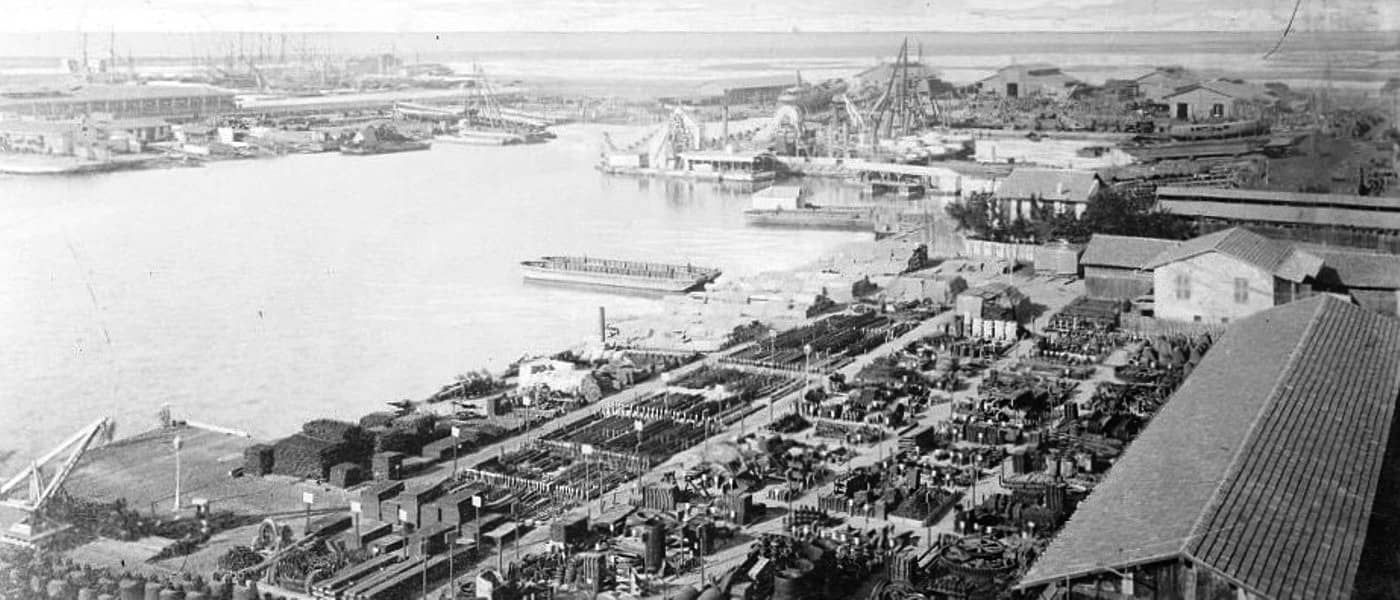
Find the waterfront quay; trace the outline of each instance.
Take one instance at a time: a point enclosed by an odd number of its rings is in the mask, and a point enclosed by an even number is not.
[[[797,269],[741,276],[606,259],[557,259],[576,284],[650,278],[662,311],[615,322],[600,308],[597,334],[575,347],[443,381],[438,391],[357,415],[334,410],[281,437],[258,440],[177,406],[162,412],[158,428],[113,442],[106,419],[80,431],[4,483],[0,598],[212,600],[463,598],[681,598],[685,600],[1383,597],[1398,584],[1388,557],[1397,485],[1396,403],[1400,401],[1400,224],[1395,221],[1395,143],[1369,130],[1389,120],[1373,97],[1338,111],[1293,90],[1166,69],[1091,85],[1052,65],[1009,65],[970,86],[945,83],[911,58],[907,40],[894,61],[845,80],[642,102],[646,125],[604,137],[596,175],[652,178],[762,190],[749,199],[769,222],[819,227],[844,209],[876,234]],[[527,92],[476,78],[423,89],[262,98],[224,106],[223,92],[210,92],[218,114],[190,114],[193,95],[147,104],[57,93],[8,104],[23,117],[0,121],[0,141],[16,163],[111,164],[113,154],[156,153],[173,163],[335,150],[362,155],[430,149],[434,136],[543,141],[554,119],[495,104],[545,105]],[[842,207],[812,205],[803,190],[830,184],[860,198]],[[526,260],[536,279],[551,264]]]

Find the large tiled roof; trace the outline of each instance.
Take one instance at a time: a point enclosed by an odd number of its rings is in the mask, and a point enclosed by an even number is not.
[[[1298,282],[1310,276],[1316,275],[1321,266],[1321,259],[1284,242],[1268,238],[1241,228],[1235,227],[1177,243],[1150,261],[1149,267],[1153,268],[1187,259],[1209,252],[1219,252],[1236,258],[1286,280]]]
[[[1025,587],[1133,565],[1181,557],[1202,565],[1266,598],[1348,598],[1359,562],[1400,385],[1400,323],[1326,295],[1266,310],[1234,324],[1080,508],[1021,582]]]
[[[1100,266],[1135,269],[1144,269],[1156,257],[1166,250],[1175,246],[1176,242],[1162,239],[1098,234],[1093,234],[1079,263],[1086,266]]]
[[[1033,197],[1046,200],[1084,203],[1089,201],[1099,177],[1094,171],[1079,170],[1031,168],[1016,168],[1002,183],[997,192],[997,196],[1003,198],[1028,199]]]

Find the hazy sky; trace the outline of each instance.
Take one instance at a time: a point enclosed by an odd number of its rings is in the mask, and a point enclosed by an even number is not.
[[[4,0],[0,31],[19,32],[68,31],[429,31],[812,31],[944,30],[948,31],[1105,30],[1281,30],[1293,6],[1293,0],[505,0]],[[1400,30],[1400,0],[1304,0],[1297,27],[1303,30]]]

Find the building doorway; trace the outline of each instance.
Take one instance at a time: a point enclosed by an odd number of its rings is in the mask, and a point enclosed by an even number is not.
[[[1189,120],[1189,105],[1186,103],[1176,103],[1176,118],[1180,120]]]
[[[1018,83],[1006,83],[1006,96],[1013,98],[1018,97],[1019,87]]]

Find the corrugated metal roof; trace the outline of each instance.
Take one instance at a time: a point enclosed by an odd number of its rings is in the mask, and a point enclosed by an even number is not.
[[[1400,198],[1377,197],[1342,194],[1330,194],[1223,188],[1190,187],[1178,186],[1162,186],[1157,189],[1157,199],[1162,200],[1174,200],[1235,201],[1240,203],[1265,205],[1278,204],[1344,208],[1366,208],[1400,212]]]
[[[1166,211],[1179,215],[1218,219],[1236,222],[1255,221],[1273,223],[1298,224],[1317,226],[1339,226],[1396,231],[1400,231],[1400,213],[1390,213],[1369,209],[1302,206],[1283,206],[1190,200],[1159,199],[1159,206]]]
[[[1004,198],[1027,199],[1034,197],[1047,200],[1084,203],[1088,201],[1097,188],[1099,180],[1096,172],[1084,170],[1027,168],[1016,168],[1002,183],[997,192],[997,197]]]
[[[1091,238],[1080,261],[1081,265],[1137,269],[1145,269],[1151,261],[1166,250],[1175,246],[1177,242],[1163,239],[1094,234]]]
[[[1177,243],[1150,261],[1149,267],[1154,268],[1170,263],[1188,259],[1209,252],[1217,252],[1231,256],[1284,279],[1295,282],[1316,274],[1321,265],[1322,260],[1285,242],[1268,238],[1239,227],[1234,227]]]
[[[1326,295],[1263,311],[1232,326],[1072,518],[1022,580],[1025,587],[1128,565],[1183,556],[1221,573],[1266,597],[1348,598],[1360,558],[1397,398],[1400,394],[1400,323]]]

